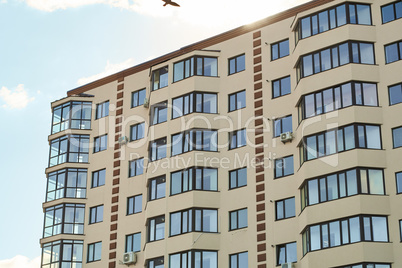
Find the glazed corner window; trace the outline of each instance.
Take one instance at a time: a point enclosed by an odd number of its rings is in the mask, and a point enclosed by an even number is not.
[[[242,209],[229,212],[229,223],[230,221],[229,229],[230,231],[238,229],[245,228],[249,225],[248,224],[247,208]]]
[[[107,134],[94,138],[94,153],[102,151],[107,149]]]
[[[196,92],[181,96],[172,100],[172,119],[177,118],[187,114],[194,113],[192,112],[201,113],[217,113],[217,94],[213,93],[206,93]]]
[[[195,56],[176,63],[174,63],[174,72],[173,83],[195,75],[198,76],[205,76],[216,77],[218,73],[218,63],[217,58],[213,57],[199,56]]]
[[[52,134],[69,129],[91,129],[91,122],[92,102],[83,102],[73,101],[75,102],[70,102],[62,104],[53,108],[52,119]]]
[[[173,156],[195,150],[198,151],[217,151],[217,131],[213,130],[191,129],[193,130],[188,130],[182,133],[179,133],[171,136],[171,156]]]
[[[158,139],[150,142],[149,149],[150,147],[149,152],[150,152],[149,159],[150,162],[165,158],[166,158],[166,150],[167,150],[166,146],[166,142],[167,138],[165,137]]]
[[[165,227],[165,216],[163,215],[161,216],[149,219],[148,222],[148,242],[150,242],[164,239]]]
[[[402,83],[399,84],[391,86],[388,87],[389,91],[389,99],[390,105],[394,105],[400,103],[402,103]]]
[[[273,61],[278,59],[289,55],[289,40],[288,39],[272,44],[271,45],[271,60]]]
[[[218,268],[218,255],[217,251],[199,250],[192,250],[188,251],[171,254],[169,256],[169,260],[170,266],[168,267],[181,268],[194,267],[201,268]]]
[[[282,96],[287,95],[291,93],[291,83],[290,76],[288,76],[286,77],[272,81],[272,98],[276,98]]]
[[[186,210],[170,213],[170,236],[174,236],[195,231],[196,232],[218,232],[218,211],[215,209],[191,208]]]
[[[207,191],[217,191],[218,179],[218,170],[214,168],[192,167],[190,168],[171,173],[171,195],[174,195],[194,190]]]
[[[392,3],[381,7],[382,17],[382,23],[386,23],[398,19],[402,18],[402,1],[397,1]]]
[[[96,242],[98,243],[88,244],[87,260],[88,264],[90,262],[100,261],[101,260],[102,242]]]
[[[150,201],[158,199],[164,198],[166,194],[166,179],[165,175],[163,175],[149,180],[148,191],[148,200]]]
[[[91,187],[93,188],[98,187],[104,185],[105,185],[106,175],[106,169],[101,169],[103,170],[100,170],[92,172],[92,182]]]
[[[98,205],[100,206],[92,207],[90,209],[90,215],[89,224],[91,224],[101,222],[103,221],[103,210],[104,206],[102,205]]]
[[[274,137],[278,137],[283,133],[288,132],[292,132],[292,116],[290,115],[288,116],[277,119],[274,120]]]
[[[291,198],[290,198],[278,201],[275,202],[276,206],[276,220],[278,220],[290,218],[295,217],[295,198],[293,197]]]
[[[59,240],[44,244],[42,250],[42,268],[57,267],[61,267],[64,265],[71,267],[82,267],[83,253],[83,241],[77,240]],[[65,248],[69,250],[61,250]]]
[[[386,62],[387,64],[390,63],[401,60],[402,58],[402,41],[400,41],[387,45],[385,45],[385,52]]]
[[[335,267],[338,268],[391,268],[391,266],[390,264],[380,263],[369,263],[365,262],[365,263],[354,264],[350,265]]]
[[[393,148],[397,148],[402,147],[402,127],[400,127],[392,129],[393,143]]]
[[[229,95],[229,112],[241,109],[246,107],[246,91],[244,90],[237,92]]]
[[[84,226],[85,204],[62,204],[55,206],[47,208],[45,210],[44,230],[43,235],[44,238],[60,234],[83,234]]]
[[[130,141],[133,141],[138,140],[144,138],[145,130],[145,123],[140,123],[138,124],[137,124],[130,126]]]
[[[68,162],[79,163],[88,163],[89,145],[89,135],[67,135],[50,141],[50,148],[49,167]]]
[[[156,90],[168,86],[168,67],[166,66],[152,72],[152,90]]]
[[[46,202],[62,198],[86,198],[86,187],[87,173],[87,169],[81,169],[69,168],[56,171],[48,174],[47,183],[47,189]]]
[[[167,120],[167,102],[162,102],[152,106],[151,111],[152,125],[154,125],[168,121]]]
[[[107,101],[96,105],[96,118],[94,119],[99,119],[105,117],[109,115],[109,101]]]
[[[131,197],[128,197],[127,200],[127,215],[128,215],[134,214],[142,212],[142,194]]]
[[[276,247],[277,255],[277,266],[281,265],[281,264],[297,262],[297,246],[296,242],[292,242],[294,243],[289,243],[281,245],[279,245]]]
[[[141,233],[133,233],[135,234],[126,235],[125,252],[139,252],[141,249]]]
[[[247,136],[246,129],[240,129],[242,130],[237,130],[229,133],[229,150],[231,150],[237,148],[246,146],[247,140]]]
[[[135,160],[129,161],[129,177],[132,177],[137,176],[143,174],[144,164],[144,158],[140,158]]]
[[[132,92],[131,108],[132,108],[143,105],[145,101],[146,95],[146,90],[144,89],[143,89],[136,91]]]
[[[233,189],[245,186],[247,185],[247,169],[246,167],[244,168],[237,169],[235,170],[229,171],[229,189]]]
[[[161,257],[155,258],[147,260],[147,266],[145,267],[152,268],[164,268],[164,258],[163,256]]]
[[[293,156],[287,156],[287,157],[276,159],[275,160],[275,178],[285,177],[286,176],[294,174],[294,163]]]
[[[239,72],[244,71],[245,69],[245,54],[243,54],[229,59],[229,75]]]
[[[230,261],[230,268],[248,268],[248,252],[242,252],[240,253],[231,254],[229,257]]]

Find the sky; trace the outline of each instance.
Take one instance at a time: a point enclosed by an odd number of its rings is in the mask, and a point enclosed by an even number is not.
[[[44,200],[46,188],[45,169],[48,163],[49,147],[47,138],[50,133],[51,114],[50,103],[66,96],[67,91],[105,76],[176,50],[182,47],[245,24],[247,24],[308,1],[309,0],[205,0],[201,1],[189,0],[176,0],[182,7],[163,6],[162,0],[0,0],[0,199],[0,268],[39,268],[41,251],[39,241],[42,236],[43,226],[43,215],[42,204]]]

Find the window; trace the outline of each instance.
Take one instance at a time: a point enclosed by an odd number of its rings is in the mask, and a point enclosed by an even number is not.
[[[94,138],[94,153],[102,151],[107,149],[107,134]]]
[[[152,112],[151,116],[152,120],[152,125],[154,125],[168,121],[167,120],[167,102],[162,102],[152,106],[151,110]]]
[[[139,252],[141,249],[141,233],[133,233],[135,234],[126,235],[126,241],[125,248],[125,252]]]
[[[129,177],[137,176],[143,174],[144,164],[144,158],[140,158],[135,160],[129,161]]]
[[[245,186],[247,185],[247,167],[243,167],[245,168],[236,169],[236,170],[229,171],[229,189],[233,189]]]
[[[243,129],[235,131],[229,133],[229,142],[230,140],[229,146],[229,150],[237,148],[246,146],[247,140],[247,136],[246,129]]]
[[[174,195],[194,190],[209,191],[217,191],[218,180],[217,173],[218,175],[218,170],[214,168],[192,167],[191,168],[178,171],[171,173],[171,190],[170,188],[171,195]]]
[[[96,105],[96,118],[94,119],[99,119],[105,117],[109,115],[109,101],[107,101]]]
[[[180,268],[196,267],[199,268],[218,268],[218,260],[217,262],[218,256],[217,251],[197,250],[192,250],[188,251],[171,254],[169,256],[169,267]]]
[[[171,155],[173,156],[195,150],[198,151],[217,151],[217,130],[213,130],[191,129],[193,130],[188,130],[184,132],[173,135],[171,142],[172,148]]]
[[[304,255],[309,252],[331,247],[341,246],[362,241],[383,242],[388,242],[388,231],[387,216],[373,216],[365,215],[363,216],[357,216],[309,226],[305,230],[302,235],[303,239],[303,253]]]
[[[91,122],[92,102],[85,102],[73,101],[75,102],[70,102],[57,106],[53,108],[52,119],[52,134],[69,129],[91,129]]]
[[[244,90],[237,92],[229,95],[229,112],[241,109],[246,107],[246,91]]]
[[[243,54],[229,59],[229,75],[239,72],[244,71],[245,69],[245,54]]]
[[[59,138],[55,139],[50,142],[50,148],[49,167],[68,162],[83,163],[88,163],[89,143],[89,135],[67,135]]]
[[[331,174],[320,176],[322,177],[307,180],[301,189],[301,204],[303,209],[307,206],[347,197],[359,194],[385,195],[384,173],[382,169],[364,168],[353,168],[355,169],[346,170]]]
[[[140,123],[138,124],[137,124],[130,126],[130,141],[133,141],[138,140],[144,138],[145,130],[145,123]]]
[[[402,172],[399,172],[395,174],[396,176],[396,181],[397,191],[398,195],[400,193],[402,193]]]
[[[148,220],[148,242],[160,240],[164,239],[165,225],[165,217],[163,214],[162,216],[156,217]]]
[[[202,93],[196,92],[181,96],[172,100],[172,119],[177,118],[194,112],[199,113],[217,113],[217,94],[213,93]]]
[[[339,268],[391,268],[391,265],[389,264],[371,263],[358,263],[360,264],[355,264],[344,266],[336,267]]]
[[[86,187],[87,173],[87,169],[79,169],[69,168],[56,171],[48,174],[47,183],[47,189],[46,202],[62,198],[86,198]]]
[[[381,149],[382,147],[381,143],[380,126],[374,125],[353,124],[353,125],[344,126],[337,129],[329,130],[325,132],[309,136],[303,138],[303,147],[301,147],[302,152],[301,157],[301,162],[307,161],[318,158],[337,153],[357,148],[374,149]]]
[[[373,83],[359,82],[349,82],[344,84],[319,91],[303,96],[299,108],[299,112],[301,115],[301,120],[336,110],[354,105],[365,106],[378,106],[377,85]]]
[[[400,234],[400,240],[402,243],[402,220],[399,220],[399,224]]]
[[[296,40],[303,39],[341,26],[346,24],[350,24],[371,25],[371,14],[370,5],[362,4],[346,3],[320,12],[300,19],[297,27],[296,34]]]
[[[289,55],[289,40],[287,39],[271,45],[271,59],[272,61]]]
[[[168,86],[168,67],[166,66],[164,67],[159,69],[152,72],[152,90],[156,90]]]
[[[400,41],[387,45],[385,45],[385,52],[386,62],[387,64],[390,63],[401,60],[402,58],[402,41]]]
[[[294,174],[294,165],[293,154],[292,156],[288,156],[283,158],[275,159],[275,178],[285,177],[286,176]]]
[[[142,89],[137,91],[132,92],[131,108],[132,108],[143,105],[146,98],[146,89]]]
[[[275,98],[286,95],[291,94],[291,83],[290,76],[288,76],[286,77],[272,81],[272,98]]]
[[[47,208],[45,210],[44,230],[43,235],[44,238],[60,234],[83,234],[84,225],[85,205],[83,204],[62,204],[55,206]]]
[[[381,7],[382,17],[382,23],[386,23],[398,19],[402,18],[402,1],[397,1]]]
[[[147,268],[164,268],[164,257],[162,257],[164,256],[152,259],[147,260]]]
[[[211,57],[199,56],[195,56],[176,63],[174,63],[174,74],[173,81],[176,82],[195,75],[198,76],[209,76],[216,77],[218,72],[218,67],[217,58]]]
[[[229,257],[230,261],[230,268],[248,268],[248,252],[242,252],[240,253],[231,254]]]
[[[397,104],[402,102],[402,83],[400,84],[399,84],[391,86],[388,87],[389,91],[389,99],[390,105],[392,105]]]
[[[104,206],[102,205],[101,205],[94,207],[90,208],[90,215],[89,224],[91,224],[101,222],[103,221],[103,210]]]
[[[248,226],[247,212],[247,208],[243,208],[245,209],[241,209],[229,212],[229,213],[230,228],[229,229],[230,231],[238,229],[245,228]]]
[[[285,117],[277,119],[274,120],[274,137],[278,137],[283,133],[288,132],[292,132],[292,116],[290,115]]]
[[[368,64],[375,64],[374,53],[374,47],[372,43],[357,42],[353,41],[347,41],[349,42],[342,43],[301,57],[297,67],[298,81],[302,78],[344,65],[349,63]]]
[[[150,162],[165,158],[166,158],[166,137],[164,137],[150,142],[150,148],[149,152],[150,156],[149,157]]]
[[[276,247],[277,253],[277,266],[282,264],[287,263],[297,262],[297,247],[296,242],[291,242],[293,243],[282,244],[284,245],[279,245]]]
[[[61,267],[65,266],[70,267],[82,267],[83,253],[83,241],[79,240],[59,240],[44,244],[42,250],[42,268],[57,267]]]
[[[165,193],[166,183],[165,175],[163,175],[149,180],[149,187],[148,185],[149,191],[149,195],[148,200],[150,201],[158,199],[163,198],[165,197]]]
[[[106,173],[106,169],[101,169],[103,170],[94,171],[92,174],[92,188],[98,187],[104,185],[105,185]]]
[[[293,197],[291,198],[290,198],[278,201],[275,202],[276,206],[276,220],[278,220],[290,218],[295,217],[295,198]]]
[[[170,213],[170,236],[173,236],[190,232],[218,232],[218,211],[215,209],[192,208],[186,210]]]
[[[402,147],[402,127],[400,127],[392,129],[393,141],[393,147],[395,148]]]
[[[142,194],[136,196],[130,197],[127,198],[127,215],[135,214],[138,213],[142,212]]]
[[[98,243],[88,244],[87,262],[89,263],[90,262],[99,261],[101,260],[102,242],[96,242]]]

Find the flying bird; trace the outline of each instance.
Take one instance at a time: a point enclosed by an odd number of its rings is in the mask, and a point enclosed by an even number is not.
[[[165,2],[163,6],[172,5],[173,6],[180,7],[180,5],[175,2],[174,2],[170,0],[163,0],[161,1]]]

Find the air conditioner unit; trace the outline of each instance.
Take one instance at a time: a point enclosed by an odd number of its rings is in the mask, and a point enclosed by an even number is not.
[[[125,136],[121,136],[123,137],[119,137],[118,142],[120,145],[123,145],[127,143],[128,142],[128,138]]]
[[[131,264],[135,264],[137,261],[137,256],[135,252],[126,252],[128,253],[124,253],[123,258],[123,264],[129,265]]]
[[[147,98],[144,99],[144,104],[142,105],[146,108],[149,108],[149,99]]]
[[[281,266],[281,268],[294,268],[295,267],[294,263],[283,263]]]
[[[293,133],[291,132],[285,132],[280,134],[280,138],[281,142],[285,142],[284,143],[288,141],[292,141],[293,137]]]

